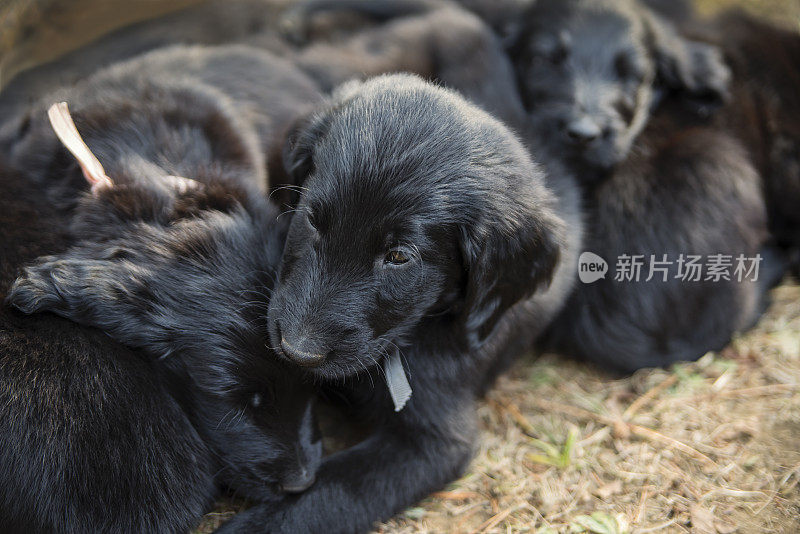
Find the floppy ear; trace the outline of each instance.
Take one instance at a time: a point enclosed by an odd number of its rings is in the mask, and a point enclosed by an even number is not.
[[[330,103],[323,110],[310,115],[297,121],[286,137],[283,149],[283,166],[291,181],[291,185],[300,186],[314,169],[313,156],[316,144],[329,131],[334,115],[352,96],[356,94],[363,84],[361,80],[352,80],[341,85],[333,92]]]
[[[722,52],[717,47],[704,43],[687,39],[681,36],[671,24],[654,13],[646,12],[644,20],[655,57],[658,79],[666,88],[686,94],[699,104],[716,105],[723,103],[728,97],[731,73],[723,58]]]
[[[560,235],[563,222],[553,215],[531,212],[512,221],[513,226],[508,228],[508,222],[482,224],[475,228],[462,228],[460,248],[467,273],[465,297],[464,322],[469,342],[473,346],[479,345],[491,334],[502,315],[512,306],[550,283],[560,256]]]
[[[306,179],[314,171],[314,161],[313,157],[316,143],[327,131],[330,125],[330,119],[327,111],[298,120],[291,129],[286,137],[282,152],[283,166],[285,172],[284,178],[288,179],[288,186],[302,186]]]

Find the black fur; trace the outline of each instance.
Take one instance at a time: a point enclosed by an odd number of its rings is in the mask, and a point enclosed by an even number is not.
[[[349,84],[338,90],[328,107],[311,118],[287,152],[288,163],[306,187],[290,228],[277,287],[269,309],[270,339],[289,361],[293,360],[347,401],[357,415],[375,426],[366,441],[329,457],[322,463],[316,484],[307,492],[276,505],[258,506],[233,518],[221,531],[363,532],[375,521],[388,518],[459,475],[471,457],[475,431],[474,402],[514,355],[525,349],[558,310],[576,275],[571,266],[580,241],[581,225],[576,210],[575,186],[568,177],[551,172],[547,178],[520,143],[503,125],[455,94],[408,75],[391,75]],[[370,380],[387,356],[400,354],[414,392],[406,407],[394,413],[387,388]]]
[[[4,229],[13,247],[25,252],[2,262],[5,276],[37,257],[8,290],[7,303],[27,313],[52,312],[86,326],[96,327],[146,356],[142,359],[89,330],[49,315],[26,317],[3,310],[3,394],[0,514],[9,524],[35,530],[73,532],[161,532],[186,530],[197,520],[221,484],[248,498],[264,501],[308,487],[322,456],[312,411],[314,390],[270,350],[265,315],[287,228],[263,193],[266,177],[264,150],[292,114],[303,112],[318,96],[311,83],[287,63],[244,46],[214,49],[178,48],[157,52],[101,72],[74,88],[47,98],[5,129],[3,141],[21,175],[5,173],[3,186],[25,191]],[[69,102],[77,127],[115,184],[88,194],[78,166],[60,144],[45,118],[46,104],[62,99]],[[27,230],[28,198],[56,220],[34,219],[38,233]],[[66,237],[54,246],[47,233],[53,226]]]
[[[750,162],[762,178],[772,234],[779,247],[800,259],[800,216],[796,207],[800,199],[800,97],[800,75],[797,66],[800,61],[800,34],[794,30],[781,29],[742,13],[728,13],[708,23],[698,21],[685,7],[669,12],[670,19],[678,21],[678,30],[661,16],[630,0],[541,0],[529,9],[515,45],[510,50],[521,89],[534,128],[545,131],[544,138],[552,140],[575,165],[579,179],[588,184],[609,177],[609,169],[626,158],[654,107],[665,97],[677,122],[684,122],[684,127],[703,125],[729,134],[746,147]],[[594,140],[581,135],[596,126]],[[675,96],[693,105],[680,109]],[[576,125],[575,139],[569,138],[569,124]],[[566,135],[553,135],[560,128]],[[681,35],[694,35],[693,41]]]
[[[606,277],[589,284],[578,284],[564,309],[548,332],[546,347],[564,354],[589,359],[607,369],[628,373],[642,367],[664,366],[678,361],[695,360],[711,350],[721,350],[736,332],[751,327],[766,307],[766,291],[780,280],[784,262],[769,250],[766,212],[757,172],[748,159],[746,149],[733,137],[712,128],[690,127],[673,118],[687,114],[678,103],[657,113],[633,148],[631,155],[615,169],[608,179],[586,193],[587,221],[585,249],[606,259],[610,269]],[[699,255],[703,264],[714,254],[731,256],[730,280],[706,280],[708,273],[704,270],[700,281],[676,280],[679,256]],[[645,256],[640,282],[615,280],[615,263],[622,254]],[[736,257],[754,258],[759,253],[762,257],[757,281],[739,281],[735,275]],[[652,254],[659,262],[665,254],[672,263],[666,282],[658,272],[647,282]]]
[[[163,47],[180,44],[218,45],[235,43],[252,44],[280,55],[291,52],[291,47],[278,30],[280,15],[292,0],[207,0],[168,15],[126,26],[111,32],[88,44],[72,51],[64,50],[62,55],[53,60],[25,70],[13,77],[0,80],[0,91],[0,117],[9,117],[22,107],[32,104],[57,87],[72,86],[101,69]],[[62,45],[42,42],[48,34],[38,35],[34,31],[30,37],[31,41],[42,48]],[[82,29],[78,27],[58,28],[59,34],[70,36]],[[91,21],[95,26],[92,31],[102,30],[104,22],[95,19]],[[42,4],[39,9],[43,13],[53,6]],[[43,16],[46,24],[55,25],[53,21]],[[59,21],[58,15],[52,18]]]
[[[728,97],[729,71],[718,48],[682,37],[665,17],[639,3],[626,1],[546,2],[535,2],[522,16],[522,28],[510,51],[516,66],[519,86],[529,105],[537,97],[525,131],[531,132],[530,143],[540,155],[543,145],[567,161],[588,186],[585,197],[591,232],[586,248],[614,261],[619,254],[725,254],[755,256],[766,243],[763,200],[758,190],[759,178],[738,142],[714,128],[691,132],[705,122],[704,115]],[[698,357],[725,344],[734,332],[752,324],[763,308],[763,293],[781,272],[780,262],[762,265],[762,284],[723,283],[626,285],[607,280],[579,289],[554,330],[551,346],[623,371]],[[308,15],[324,8],[372,12],[380,22],[420,11],[431,2],[374,3],[361,7],[357,1],[337,3],[320,0],[300,4]],[[598,126],[598,139],[584,143],[566,139],[555,126],[584,121]],[[626,162],[629,152],[658,102],[669,108],[638,146],[639,151]],[[692,16],[684,4],[669,12],[670,19],[685,20]],[[698,214],[692,218],[681,215],[684,204]],[[692,142],[707,143],[707,153],[693,149]],[[611,185],[594,187],[600,177],[611,180]],[[688,312],[673,320],[679,305]],[[360,67],[358,55],[348,59]],[[502,86],[502,76],[490,81]],[[651,211],[641,211],[637,206],[649,206]],[[727,311],[734,302],[736,313]]]
[[[624,159],[636,137],[646,125],[651,110],[664,95],[677,95],[694,104],[696,110],[707,112],[727,98],[730,73],[718,48],[682,37],[668,20],[634,0],[539,0],[524,13],[518,37],[509,50],[518,79],[519,88],[533,127],[547,132],[546,139],[577,167],[580,181],[590,182],[602,177],[602,173]]]
[[[285,15],[293,40],[308,44],[294,55],[295,61],[328,91],[351,79],[396,72],[409,72],[458,90],[464,97],[511,124],[523,114],[523,107],[513,81],[512,67],[500,41],[490,28],[476,16],[453,3],[434,0],[392,0],[377,2],[362,0],[333,1],[329,0],[311,0],[300,3]],[[367,19],[367,23],[335,38],[307,37],[307,30],[321,15]]]
[[[723,15],[713,23],[711,40],[722,48],[733,73],[732,96],[728,105],[712,117],[714,125],[732,133],[746,146],[749,156],[762,177],[770,220],[770,229],[778,246],[793,256],[795,273],[800,275],[800,150],[800,50],[800,35],[798,31],[779,28],[742,13],[733,12]]]
[[[590,360],[620,372],[698,358],[708,351],[721,349],[735,333],[754,324],[764,308],[766,290],[778,281],[783,270],[783,261],[764,249],[769,238],[760,177],[743,144],[723,128],[710,125],[706,115],[686,106],[687,100],[697,103],[699,99],[720,104],[727,99],[729,72],[719,48],[685,39],[661,17],[632,1],[607,0],[551,2],[544,0],[533,5],[525,16],[525,26],[511,52],[536,136],[560,151],[586,186],[587,234],[585,249],[603,257],[612,268],[607,277],[588,285],[579,284],[544,342],[547,348]],[[667,281],[645,280],[651,255],[675,261],[682,255],[701,255],[704,263],[712,254],[753,257],[763,254],[759,282],[675,280],[675,263]],[[619,255],[645,255],[646,263],[641,282],[615,281],[614,268]],[[552,134],[558,125],[585,131],[561,136]]]
[[[151,363],[101,333],[50,314],[25,316],[9,307],[0,307],[0,532],[108,532],[179,531],[188,529],[211,503],[214,492],[214,455],[195,429]],[[0,240],[0,298],[4,298],[20,267],[42,254],[63,252],[69,244],[68,216],[58,212],[26,178],[3,164],[0,173]]]

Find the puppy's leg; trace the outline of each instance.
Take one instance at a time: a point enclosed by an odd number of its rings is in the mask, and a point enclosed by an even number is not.
[[[397,416],[400,421],[392,421],[361,444],[331,456],[323,463],[314,485],[304,493],[275,504],[260,505],[238,515],[216,532],[325,532],[329,534],[367,532],[375,521],[388,519],[460,475],[472,456],[471,437],[474,433],[474,404],[465,401],[457,412],[435,411],[436,405],[431,405],[424,417],[412,408],[421,404],[417,390],[409,405]],[[427,416],[437,419],[424,422]],[[441,390],[455,391],[452,387]]]

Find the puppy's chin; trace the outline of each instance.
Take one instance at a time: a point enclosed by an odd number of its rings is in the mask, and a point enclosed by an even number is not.
[[[278,502],[284,498],[285,494],[279,490],[279,484],[275,481],[271,481],[267,479],[261,479],[254,474],[246,472],[241,472],[238,469],[234,471],[226,471],[221,477],[224,486],[237,496],[242,497],[255,502]]]
[[[592,183],[602,181],[626,158],[628,149],[616,147],[611,142],[580,148],[570,146],[564,147],[562,154],[566,155],[565,160],[571,163],[577,174],[576,178],[582,183]]]
[[[275,347],[275,352],[288,364],[294,366],[303,372],[306,376],[314,381],[325,382],[340,381],[355,377],[361,374],[369,374],[377,377],[382,371],[378,368],[383,362],[386,352],[376,346],[372,348],[366,347],[362,350],[353,352],[336,349],[332,350],[319,365],[305,366],[299,364],[286,354],[279,345]]]
[[[301,367],[306,375],[316,380],[324,382],[348,380],[362,374],[380,375],[381,371],[378,367],[384,357],[376,351],[370,353],[368,348],[357,353],[346,353],[335,350],[331,352],[321,364],[313,367]],[[294,363],[284,353],[282,355],[289,363]]]

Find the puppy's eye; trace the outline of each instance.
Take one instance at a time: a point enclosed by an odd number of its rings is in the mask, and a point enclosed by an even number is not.
[[[384,263],[392,265],[401,265],[406,263],[409,261],[409,257],[401,251],[396,249],[392,249],[386,254],[384,258]]]
[[[618,54],[614,61],[614,65],[615,71],[619,79],[638,79],[641,77],[641,73],[635,60],[627,54]]]

